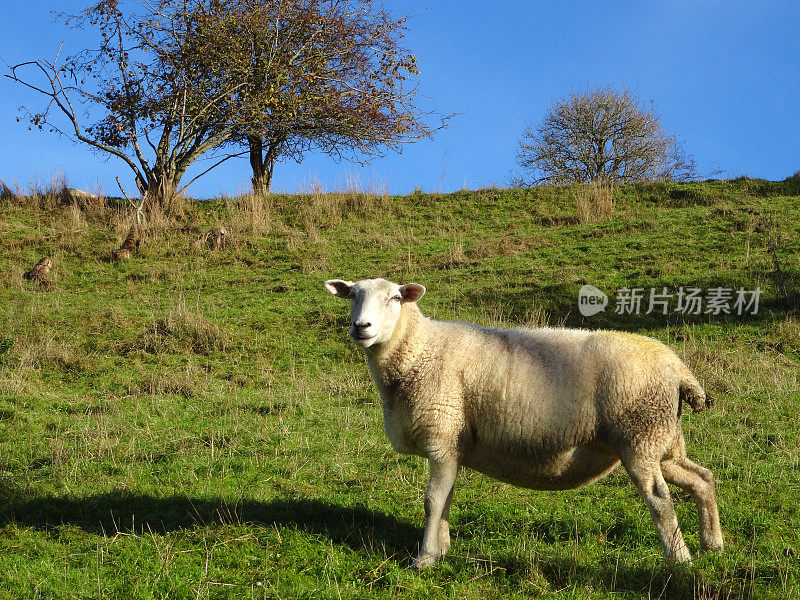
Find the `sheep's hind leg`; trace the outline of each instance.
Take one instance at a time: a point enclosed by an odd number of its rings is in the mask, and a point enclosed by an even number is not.
[[[700,466],[683,456],[679,456],[662,461],[661,469],[666,481],[679,487],[691,494],[698,508],[700,539],[702,549],[706,551],[722,550],[724,544],[720,524],[713,477],[711,471]]]
[[[623,463],[631,478],[643,497],[650,511],[661,541],[667,559],[677,562],[684,562],[689,561],[691,557],[678,524],[677,518],[669,490],[658,462],[633,458],[630,462],[623,459]]]
[[[425,498],[425,508],[426,516],[425,529],[420,553],[412,562],[413,568],[422,568],[432,565],[447,551],[449,544],[449,523],[448,518],[449,504],[457,473],[458,463],[453,459],[436,459],[430,458],[430,479]],[[444,537],[448,541],[445,547],[442,543]]]

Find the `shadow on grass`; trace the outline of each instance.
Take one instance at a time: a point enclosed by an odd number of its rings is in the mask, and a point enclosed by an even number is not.
[[[536,304],[546,309],[553,323],[563,322],[563,326],[632,331],[643,329],[654,330],[684,324],[730,323],[740,325],[763,325],[783,320],[790,314],[797,315],[800,311],[800,270],[784,269],[787,297],[761,297],[757,314],[712,314],[686,315],[674,312],[667,314],[645,314],[648,308],[650,288],[660,291],[663,287],[674,294],[679,286],[672,282],[659,280],[648,284],[633,282],[630,286],[645,289],[638,314],[616,314],[614,290],[604,289],[609,294],[609,304],[604,311],[587,318],[579,314],[577,297],[581,284],[559,284],[540,286],[534,283],[522,284],[504,289],[489,289],[471,294],[466,301],[486,312],[499,306],[510,323],[523,321]],[[713,288],[739,288],[740,284],[731,284],[728,280],[717,278],[705,278],[686,287],[700,287],[704,292]],[[674,310],[677,299],[672,297],[669,310]],[[707,309],[704,298],[702,310]],[[748,285],[741,284],[748,290]]]
[[[613,564],[586,565],[577,563],[569,558],[558,561],[551,561],[539,566],[547,578],[553,585],[562,587],[576,581],[591,582],[596,585],[600,582],[609,590],[635,592],[647,597],[665,600],[684,600],[688,599],[711,600],[745,599],[749,597],[744,587],[726,585],[718,585],[704,580],[701,574],[687,566],[679,565],[672,567],[665,564],[658,567],[636,566],[621,566]]]
[[[112,536],[119,532],[139,534],[151,532],[161,534],[187,529],[220,525],[237,525],[286,526],[321,535],[357,550],[385,551],[399,562],[407,563],[422,537],[422,530],[390,516],[363,506],[345,507],[314,499],[281,499],[264,502],[247,500],[229,504],[222,498],[196,499],[183,496],[174,496],[162,498],[121,492],[113,492],[80,498],[44,497],[14,502],[5,493],[1,496],[6,500],[0,504],[0,525],[11,524],[45,530],[64,525],[76,526],[91,534]]]
[[[422,529],[375,510],[362,506],[346,507],[315,499],[282,499],[263,502],[249,500],[231,504],[220,498],[193,499],[185,496],[158,497],[120,492],[95,495],[82,498],[48,497],[14,500],[14,490],[0,480],[0,526],[10,524],[46,531],[65,525],[75,526],[93,535],[112,536],[119,532],[137,534],[166,533],[190,529],[227,525],[251,525],[288,527],[323,536],[356,550],[387,553],[397,563],[407,567],[421,539]],[[744,582],[733,581],[733,585],[715,585],[706,581],[690,567],[679,565],[674,568],[621,565],[611,561],[599,564],[584,564],[573,558],[545,558],[532,563],[517,556],[501,555],[491,559],[500,577],[514,587],[531,578],[533,569],[538,570],[554,589],[566,589],[575,585],[636,593],[666,600],[691,598],[728,600],[749,598]]]
[[[508,556],[492,561],[511,584],[531,579],[531,569],[538,569],[553,589],[592,588],[662,600],[749,600],[752,596],[745,578],[720,584],[706,580],[700,572],[688,565],[626,565],[614,560],[600,563],[585,564],[573,558],[556,558],[542,559],[532,566],[529,562],[516,557]]]

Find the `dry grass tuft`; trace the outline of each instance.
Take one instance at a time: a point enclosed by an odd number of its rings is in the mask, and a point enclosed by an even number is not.
[[[577,184],[572,186],[571,193],[574,199],[580,222],[585,223],[601,222],[611,218],[614,207],[614,197],[617,189],[613,182],[597,181],[586,184]]]
[[[99,188],[95,193],[84,193],[78,190],[67,189],[63,194],[66,201],[70,206],[74,206],[88,219],[106,222],[112,212],[107,199]]]
[[[498,240],[492,240],[484,239],[478,240],[474,247],[467,251],[467,256],[474,261],[502,256],[511,256],[545,246],[550,244],[543,241],[538,242],[532,238],[525,238],[508,235]]]
[[[0,201],[8,202],[13,204],[16,199],[17,195],[15,191],[0,177]]]
[[[73,355],[72,350],[65,343],[50,332],[38,332],[34,330],[29,330],[24,334],[19,336],[15,341],[13,349],[20,368],[34,368],[53,363],[67,364],[71,362]]]
[[[487,314],[483,324],[488,327],[495,327],[504,329],[517,327],[530,328],[550,327],[551,319],[547,312],[540,305],[534,305],[520,318],[513,313],[515,312],[505,310],[503,306],[499,305],[493,305]],[[557,326],[564,326],[563,321]]]
[[[90,357],[79,350],[72,347],[51,328],[42,323],[39,327],[30,327],[12,337],[0,339],[6,347],[0,359],[1,364],[9,368],[4,377],[0,377],[0,393],[19,393],[30,385],[36,371],[55,367],[66,372],[73,373],[90,372],[95,368]]]
[[[18,207],[35,208],[46,211],[53,210],[59,207],[67,205],[71,202],[68,183],[64,173],[54,172],[48,182],[40,181],[34,174],[26,189],[18,183],[13,181],[13,192],[4,182],[3,186],[6,197],[10,204]]]
[[[60,247],[64,250],[70,252],[77,252],[81,247],[83,238],[86,234],[87,228],[86,212],[76,203],[71,203],[60,211],[59,216],[54,224],[54,228],[58,236],[58,242]]]
[[[383,186],[363,186],[358,179],[350,180],[343,188],[330,193],[316,181],[309,192],[300,196],[301,204],[299,211],[299,216],[303,230],[310,235],[315,234],[317,230],[336,225],[351,215],[363,217],[368,216],[374,218],[386,214],[392,205],[387,189]]]
[[[451,241],[446,252],[438,263],[441,267],[448,268],[461,267],[478,263],[482,260],[511,256],[527,252],[544,244],[537,245],[532,238],[524,238],[514,235],[507,235],[498,239],[477,239],[472,247],[466,249],[466,237],[460,233],[454,233],[450,235]]]
[[[152,203],[144,209],[144,219],[141,224],[143,229],[153,234],[167,232],[180,229],[188,211],[179,200],[178,207],[184,208],[175,212],[168,207],[164,207],[157,203]],[[136,219],[130,219],[131,223]]]
[[[120,247],[122,243],[133,227],[136,226],[136,220],[134,212],[124,211],[116,211],[110,221],[110,226],[113,230],[116,239],[117,247]],[[145,228],[140,226],[139,231],[143,236],[145,233]]]
[[[451,243],[445,256],[446,264],[452,266],[463,265],[467,263],[467,259],[464,248],[464,235],[456,234],[452,239]]]
[[[24,208],[32,208],[47,212],[53,212],[63,209],[73,210],[81,213],[84,219],[107,221],[111,212],[107,199],[99,189],[92,193],[70,188],[66,177],[63,173],[55,172],[51,176],[49,181],[43,181],[34,176],[26,187],[21,186],[18,182],[14,182],[10,185],[0,179],[0,199],[15,207]]]
[[[121,242],[133,226],[137,226],[138,231],[145,237],[155,238],[164,234],[175,233],[183,233],[195,227],[200,227],[200,217],[195,209],[194,201],[180,194],[176,194],[170,202],[165,205],[145,200],[142,204],[141,221],[137,219],[137,205],[134,201],[117,204],[113,209],[109,208],[106,218],[107,224],[114,229]]]
[[[235,239],[239,239],[245,236],[263,236],[274,232],[279,221],[275,218],[275,211],[269,196],[263,197],[250,194],[226,199],[224,203],[228,217],[227,221],[230,232]]]
[[[226,329],[212,322],[202,315],[198,307],[193,310],[187,307],[185,300],[181,299],[177,304],[170,309],[164,317],[157,319],[144,335],[141,347],[145,351],[153,353],[166,352],[176,353],[187,352],[192,352],[200,354],[208,354],[215,351],[224,351],[230,346],[230,336]]]
[[[153,372],[149,370],[143,374],[143,379],[137,383],[126,385],[126,392],[133,395],[143,394],[152,396],[167,395],[177,395],[189,398],[197,397],[200,392],[203,374],[196,365],[189,363],[183,371],[160,370]]]
[[[4,287],[16,291],[22,291],[27,289],[28,287],[23,278],[23,271],[17,268],[10,267],[0,275],[0,287]]]

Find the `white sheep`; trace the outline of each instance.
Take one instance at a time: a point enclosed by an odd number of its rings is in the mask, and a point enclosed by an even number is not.
[[[353,283],[335,279],[324,283],[330,293],[351,301],[351,338],[365,350],[371,373],[382,398],[385,431],[395,451],[427,457],[430,465],[430,479],[425,498],[426,521],[421,549],[412,566],[429,566],[449,550],[449,509],[458,467],[463,465],[510,484],[535,489],[567,489],[581,486],[609,474],[621,461],[650,509],[667,558],[678,562],[691,559],[680,530],[667,482],[689,491],[698,506],[701,546],[705,551],[723,548],[712,472],[687,459],[680,418],[684,401],[696,411],[709,404],[694,375],[668,347],[653,339],[628,333],[567,329],[490,329],[462,323],[436,321],[423,316],[416,304],[426,290],[419,284],[399,285],[383,279],[368,279]]]

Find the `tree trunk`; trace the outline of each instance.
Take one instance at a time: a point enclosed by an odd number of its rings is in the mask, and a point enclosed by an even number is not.
[[[280,153],[280,149],[284,141],[284,137],[276,136],[266,141],[262,138],[257,136],[248,136],[250,162],[253,173],[252,180],[254,195],[267,195],[270,191],[275,164]]]
[[[252,178],[253,192],[256,196],[262,196],[268,194],[270,190],[271,180],[271,173],[266,170],[263,159],[263,149],[264,145],[262,137],[257,136],[248,136],[250,164],[253,172]]]
[[[173,213],[175,208],[174,203],[175,197],[183,172],[178,170],[155,168],[149,177],[143,194],[145,210],[158,206],[164,212],[168,214]]]

